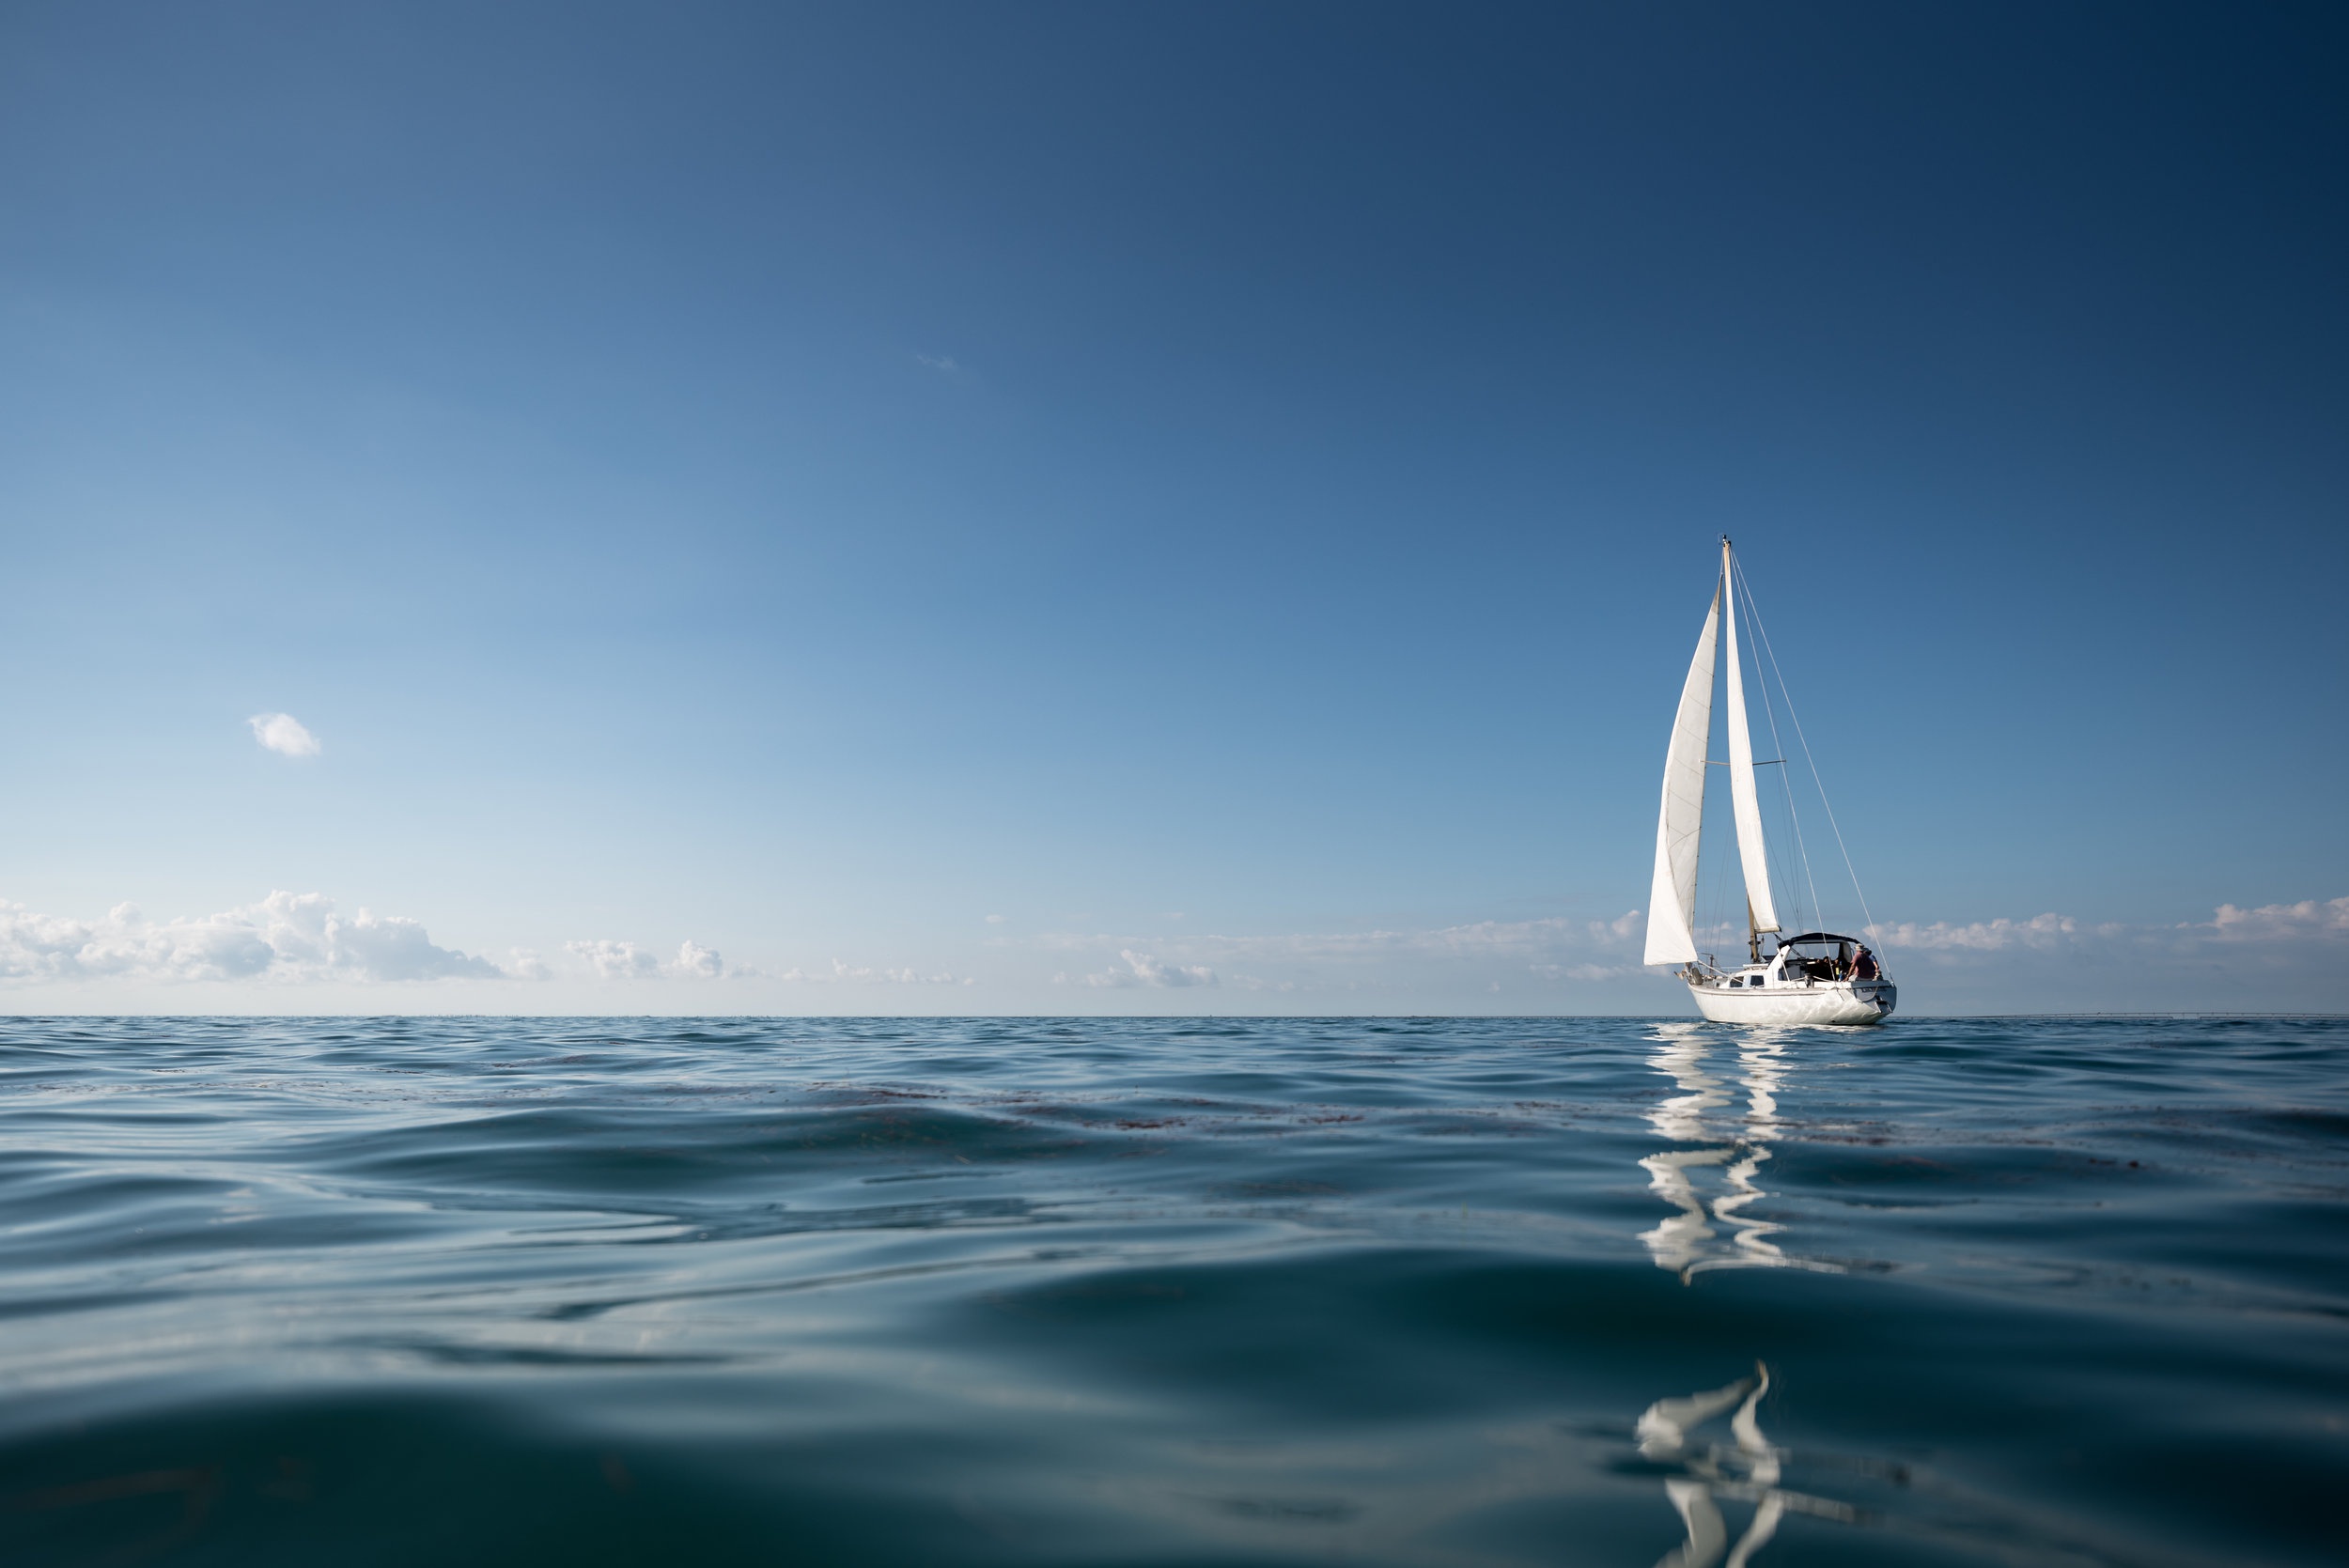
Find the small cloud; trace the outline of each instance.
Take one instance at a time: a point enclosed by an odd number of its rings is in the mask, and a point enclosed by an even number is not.
[[[378,917],[363,907],[354,918],[344,922],[334,917],[330,902],[319,900],[315,906],[322,947],[333,955],[333,961],[357,977],[371,980],[418,980],[455,977],[495,977],[503,971],[489,961],[433,944],[421,923],[402,917]],[[290,895],[272,894],[272,900]]]
[[[585,960],[596,971],[599,978],[605,980],[659,978],[661,966],[656,955],[635,943],[603,939],[568,941],[566,950]]]
[[[1563,965],[1555,963],[1535,963],[1529,966],[1529,970],[1539,978],[1552,981],[1566,979],[1583,982],[1600,982],[1623,978],[1644,972],[1639,967],[1627,965],[1613,966],[1592,964]]]
[[[257,741],[265,749],[289,757],[305,758],[320,754],[320,742],[306,727],[289,714],[278,712],[252,716],[248,721]]]
[[[723,973],[723,963],[719,954],[689,939],[680,944],[677,959],[670,968],[671,972],[683,977],[711,979],[717,978]]]
[[[979,984],[974,977],[959,977],[944,971],[926,975],[910,966],[898,968],[856,966],[832,958],[829,972],[805,970],[796,966],[774,978],[792,984],[821,984],[833,983],[861,985],[946,986],[971,986]]]
[[[945,375],[953,376],[962,373],[962,368],[952,357],[928,355],[917,352],[912,356],[918,364]]]
[[[1002,924],[1007,922],[1008,917],[1003,914],[995,913],[985,917],[987,923],[992,924]]]
[[[718,953],[688,939],[681,944],[675,962],[662,962],[655,953],[633,942],[600,939],[568,942],[567,950],[588,962],[601,980],[719,979],[731,973]]]
[[[1218,982],[1214,970],[1206,966],[1182,966],[1159,963],[1153,956],[1128,949],[1119,954],[1128,968],[1086,975],[1083,982],[1092,987],[1127,988],[1141,986],[1169,988],[1216,986]]]
[[[1293,980],[1268,980],[1254,976],[1236,974],[1232,978],[1232,984],[1240,988],[1252,991],[1266,991],[1281,993],[1294,993],[1300,989],[1299,983]]]

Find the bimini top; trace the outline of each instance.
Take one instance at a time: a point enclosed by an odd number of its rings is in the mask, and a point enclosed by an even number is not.
[[[1781,948],[1813,942],[1848,942],[1857,945],[1866,945],[1856,938],[1833,933],[1812,932],[1779,939]]]

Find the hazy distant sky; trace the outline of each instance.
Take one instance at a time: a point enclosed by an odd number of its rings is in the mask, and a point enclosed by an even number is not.
[[[0,10],[0,1006],[44,1011],[1688,1011],[1683,993],[1636,968],[1663,750],[1723,532],[1736,536],[1910,1010],[2349,1008],[2349,12],[2333,6],[1797,6],[68,4]]]

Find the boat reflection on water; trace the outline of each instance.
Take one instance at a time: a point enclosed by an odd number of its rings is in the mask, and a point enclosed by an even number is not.
[[[1722,1032],[1696,1022],[1658,1024],[1650,1063],[1673,1079],[1682,1092],[1650,1112],[1649,1123],[1658,1135],[1678,1144],[1641,1160],[1654,1190],[1678,1212],[1640,1236],[1658,1266],[1677,1272],[1685,1281],[1706,1270],[1734,1267],[1795,1267],[1842,1273],[1838,1265],[1790,1257],[1773,1238],[1785,1228],[1744,1211],[1768,1194],[1756,1181],[1762,1167],[1773,1156],[1769,1141],[1781,1133],[1776,1094],[1788,1068],[1784,1054],[1787,1031],[1761,1029],[1741,1030],[1733,1063],[1725,1057],[1718,1073],[1711,1060]],[[1743,1090],[1744,1109],[1716,1117],[1737,1099],[1736,1090]]]
[[[1761,1429],[1756,1409],[1771,1383],[1766,1366],[1757,1363],[1755,1374],[1714,1389],[1654,1403],[1640,1418],[1635,1434],[1642,1459],[1683,1467],[1683,1473],[1665,1480],[1666,1494],[1683,1521],[1687,1540],[1658,1561],[1657,1568],[1742,1568],[1772,1539],[1784,1514],[1792,1512],[1849,1523],[1859,1516],[1849,1505],[1788,1490],[1780,1485],[1784,1452],[1770,1446]],[[1754,1514],[1733,1546],[1720,1505],[1722,1499],[1753,1503]],[[1698,1440],[1696,1430],[1733,1408],[1729,1444]]]
[[[1732,1059],[1721,1031],[1694,1022],[1657,1025],[1650,1064],[1672,1079],[1680,1092],[1650,1112],[1650,1126],[1674,1145],[1641,1160],[1653,1190],[1676,1211],[1640,1236],[1657,1266],[1673,1271],[1686,1282],[1708,1269],[1789,1266],[1840,1274],[1836,1264],[1789,1256],[1777,1239],[1786,1228],[1747,1211],[1768,1194],[1757,1179],[1783,1128],[1778,1118],[1778,1094],[1787,1071],[1786,1031],[1755,1028],[1739,1032]],[[1851,1523],[1859,1515],[1847,1505],[1780,1487],[1784,1453],[1766,1441],[1756,1412],[1771,1383],[1767,1367],[1756,1362],[1755,1374],[1717,1389],[1655,1402],[1639,1419],[1635,1434],[1642,1459],[1682,1467],[1664,1485],[1687,1532],[1684,1543],[1658,1561],[1657,1568],[1742,1568],[1771,1540],[1788,1511]],[[1720,1505],[1723,1499],[1753,1503],[1754,1514],[1733,1546]],[[1732,1410],[1728,1444],[1699,1440],[1697,1430]]]

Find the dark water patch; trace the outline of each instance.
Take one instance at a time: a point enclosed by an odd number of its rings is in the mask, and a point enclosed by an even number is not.
[[[1050,1159],[1081,1153],[1085,1143],[1068,1128],[1046,1129],[957,1108],[895,1100],[871,1106],[744,1113],[726,1105],[677,1105],[677,1103],[536,1108],[328,1138],[310,1148],[288,1153],[290,1161],[355,1180],[414,1190],[452,1188],[521,1192],[611,1193],[648,1200],[661,1194],[708,1195],[716,1188],[768,1186],[801,1171],[838,1178],[855,1168]]]
[[[349,1394],[299,1401],[172,1408],[0,1453],[12,1483],[0,1498],[0,1520],[16,1563],[46,1564],[172,1561],[264,1563],[570,1562],[599,1564],[888,1560],[912,1562],[936,1550],[961,1557],[956,1541],[967,1531],[949,1500],[903,1496],[829,1466],[795,1483],[790,1464],[715,1466],[689,1444],[631,1442],[517,1419],[516,1401]]]

